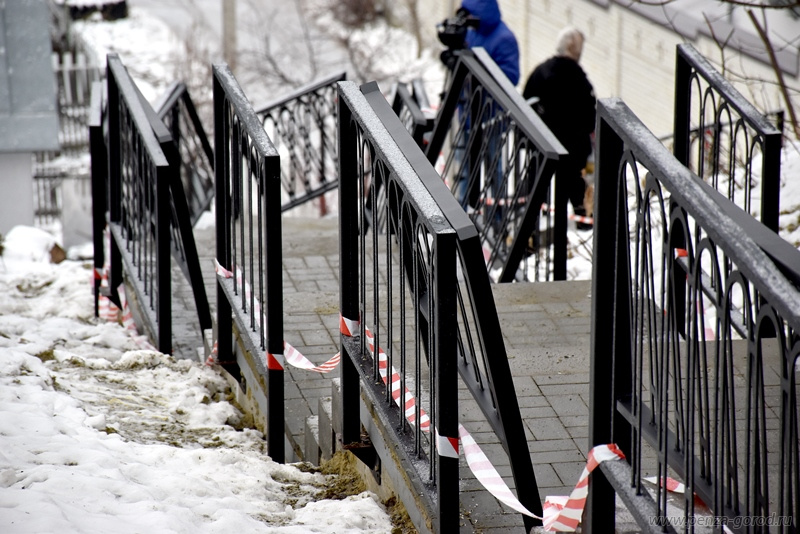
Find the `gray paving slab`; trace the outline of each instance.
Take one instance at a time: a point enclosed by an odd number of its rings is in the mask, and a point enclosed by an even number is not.
[[[547,495],[567,495],[576,481],[586,458],[589,380],[590,282],[551,282],[541,283],[494,285],[493,289],[507,352],[542,500]],[[339,303],[338,220],[334,218],[315,219],[283,217],[284,336],[286,340],[315,363],[322,363],[338,351],[338,317]],[[306,417],[317,414],[320,399],[330,395],[330,380],[338,376],[337,370],[327,375],[286,367],[287,431],[292,449],[303,450]],[[462,456],[462,511],[461,532],[523,532],[521,516],[500,503],[480,486],[471,475]],[[514,484],[505,452],[463,384],[459,392],[460,416],[511,488]],[[213,227],[195,231],[207,293],[213,309],[216,297],[215,280],[212,261],[216,250]],[[191,349],[202,346],[199,328],[193,330],[191,321],[183,320],[177,336],[182,357],[194,357]],[[172,280],[178,290],[173,306],[193,311],[193,301],[176,273]]]

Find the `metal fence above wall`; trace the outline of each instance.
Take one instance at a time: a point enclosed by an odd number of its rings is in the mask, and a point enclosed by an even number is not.
[[[762,250],[752,230],[754,219],[680,164],[619,99],[599,101],[593,288],[590,445],[617,442],[630,463],[600,466],[604,476],[593,475],[586,529],[593,532],[611,532],[615,519],[614,492],[620,495],[644,531],[720,531],[723,525],[734,532],[796,532],[800,518],[800,465],[797,386],[800,351],[800,292]],[[687,485],[683,497],[668,497],[666,488],[659,484],[648,488],[643,477],[677,478]],[[800,265],[800,252],[794,250],[794,265]]]
[[[459,503],[458,449],[448,452],[441,442],[458,443],[458,374],[472,395],[507,452],[520,501],[532,511],[541,514],[541,504],[479,238],[477,230],[437,174],[373,82],[359,89],[353,83],[341,83],[339,103],[340,175],[340,248],[341,312],[343,319],[341,389],[342,395],[342,439],[345,447],[356,447],[360,441],[359,394],[361,389],[379,413],[378,417],[392,438],[392,454],[400,458],[417,499],[421,499],[433,513],[434,531],[449,532],[458,521]],[[378,220],[385,221],[384,232],[365,231],[379,226]],[[535,524],[527,516],[524,521],[528,529]]]
[[[257,114],[262,121],[264,129],[283,159],[281,178],[283,194],[282,209],[286,211],[313,200],[318,200],[318,216],[324,216],[328,211],[324,194],[338,187],[336,129],[336,82],[346,79],[346,74],[342,72],[301,88],[289,95],[258,110]]]
[[[780,166],[782,134],[699,53],[689,44],[677,45],[676,61],[674,151],[676,158],[742,209],[755,216],[768,228],[778,232],[780,184]]]
[[[565,150],[561,144],[522,98],[502,72],[483,49],[461,51],[438,115],[426,153],[429,161],[434,165],[441,157],[442,176],[479,230],[489,269],[499,269],[498,281],[505,282],[526,278],[528,269],[518,272],[523,261],[535,263],[534,280],[566,280],[567,242],[567,194],[563,187],[551,191],[551,183]],[[553,219],[548,212],[542,215],[542,204],[553,202],[555,206]]]
[[[156,110],[159,117],[166,125],[177,148],[180,161],[181,180],[186,194],[191,222],[193,226],[205,210],[209,209],[214,193],[214,156],[212,148],[193,101],[184,83],[175,83],[166,90]]]
[[[115,292],[125,277],[135,290],[136,300],[144,322],[143,327],[161,352],[172,353],[172,319],[171,264],[173,256],[191,284],[200,330],[211,329],[211,319],[194,239],[189,220],[189,212],[179,174],[178,153],[170,133],[141,94],[117,55],[111,53],[108,57],[107,84],[108,145],[106,154],[102,142],[102,122],[98,125],[98,110],[93,109],[92,126],[92,179],[107,179],[109,224],[111,239],[109,282],[112,300],[120,304]],[[93,212],[95,239],[95,265],[104,264],[96,257],[104,254],[97,232],[103,227],[104,213],[97,209]],[[109,164],[107,177],[95,162],[106,157]],[[93,194],[103,194],[102,185],[93,183]]]
[[[284,416],[284,373],[279,359],[283,352],[282,226],[281,219],[281,167],[278,152],[263,129],[262,124],[227,65],[213,65],[214,98],[217,261],[224,270],[230,272],[230,278],[217,277],[218,362],[234,376],[241,379],[242,370],[234,353],[233,328],[234,323],[246,351],[257,356],[251,363],[257,367],[255,379],[266,393],[267,442],[269,455],[277,462],[283,462],[285,457]]]

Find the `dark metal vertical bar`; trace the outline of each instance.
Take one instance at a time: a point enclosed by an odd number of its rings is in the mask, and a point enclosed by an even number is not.
[[[690,141],[691,87],[691,79],[692,69],[682,52],[682,48],[678,46],[676,55],[675,80],[675,87],[673,147],[673,153],[678,161],[688,168],[689,165]]]
[[[430,358],[436,373],[435,390],[435,410],[437,435],[436,439],[455,444],[456,457],[444,453],[440,444],[436,458],[436,482],[438,494],[437,532],[449,532],[459,519],[458,424],[456,330],[457,330],[456,261],[455,234],[434,235],[434,244],[432,254],[432,275],[433,287],[429,289],[433,295],[434,306],[430,308],[433,338],[433,350]]]
[[[216,67],[214,67],[215,74],[213,79],[214,131],[215,215],[216,219],[216,250],[217,260],[224,269],[231,270],[230,245],[230,222],[228,182],[229,167],[228,162],[230,151],[229,142],[229,134],[226,109],[227,104],[224,92],[216,74]],[[238,381],[241,377],[238,364],[233,356],[232,309],[219,279],[217,279],[216,289],[217,321],[217,340],[218,360],[221,366]]]
[[[94,82],[92,91],[91,116],[89,130],[91,166],[92,212],[94,259],[94,292],[95,316],[99,318],[99,302],[101,282],[100,271],[105,267],[104,232],[106,226],[107,194],[107,180],[108,172],[107,149],[103,138],[102,121],[102,85],[98,82]]]
[[[259,170],[264,178],[264,195],[266,204],[265,223],[266,274],[267,352],[274,354],[284,354],[283,327],[282,227],[281,206],[280,160],[278,156],[266,158]],[[278,366],[270,366],[268,370],[267,382],[268,390],[268,451],[273,460],[280,463],[285,462],[284,371]]]
[[[199,323],[201,330],[209,329],[212,325],[211,316],[196,245],[190,219],[190,210],[181,179],[181,163],[178,145],[173,143],[162,145],[162,149],[170,165],[170,179],[169,190],[173,200],[172,206],[175,211],[176,223],[186,269],[187,269],[194,299]]]
[[[567,270],[567,250],[568,246],[567,233],[567,206],[569,197],[567,188],[566,171],[567,166],[564,162],[560,161],[556,171],[556,178],[554,182],[555,192],[555,202],[553,248],[553,280],[558,281],[566,280]],[[535,205],[532,209],[536,209]]]
[[[613,389],[613,375],[616,328],[620,326],[616,320],[616,315],[608,312],[607,303],[615,302],[616,297],[622,298],[616,283],[612,284],[608,280],[617,280],[618,269],[627,275],[627,266],[617,265],[617,239],[621,230],[616,227],[625,219],[620,207],[620,163],[623,151],[623,143],[603,117],[598,115],[598,125],[596,130],[597,162],[595,183],[596,209],[594,217],[592,295],[592,312],[589,427],[589,448],[612,442],[612,423],[615,411],[615,401]],[[612,486],[599,470],[595,470],[590,479],[584,519],[584,528],[587,533],[601,533],[613,531],[615,522],[615,494]]]
[[[780,176],[782,133],[764,135],[764,142],[762,160],[761,191],[761,221],[768,228],[778,233],[779,227],[780,203]]]
[[[107,61],[108,133],[109,137],[108,156],[109,210],[110,223],[117,223],[121,222],[121,185],[122,177],[121,144],[120,96],[116,78],[110,66],[111,62],[116,59],[116,55],[109,55]],[[122,282],[122,261],[121,254],[116,241],[112,235],[109,265],[109,276],[110,294],[113,301],[118,304],[119,300],[117,293],[117,288]]]
[[[352,114],[339,93],[338,104],[338,151],[340,246],[340,313],[346,319],[359,320],[359,268],[358,241],[359,237],[358,176],[356,143],[357,139],[352,122]],[[359,375],[352,358],[360,356],[351,354],[344,343],[341,343],[341,424],[343,445],[360,441],[360,417],[354,415],[360,412],[359,385]]]
[[[155,210],[156,234],[155,238],[158,297],[157,303],[158,337],[158,349],[163,353],[172,354],[171,287],[170,218],[170,172],[174,169],[169,166],[156,166],[155,171]]]

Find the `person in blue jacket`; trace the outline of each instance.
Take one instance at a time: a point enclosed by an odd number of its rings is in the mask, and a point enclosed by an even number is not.
[[[513,33],[503,21],[497,0],[462,0],[460,11],[466,11],[473,17],[478,19],[477,27],[470,25],[467,30],[464,44],[466,48],[483,47],[514,86],[518,84],[520,76],[518,43]],[[503,196],[502,187],[503,183],[502,158],[495,153],[500,149],[500,140],[501,132],[496,128],[492,128],[488,143],[486,156],[497,161],[495,174],[491,185],[492,195],[496,198]],[[477,200],[478,183],[469,184],[469,165],[465,163],[461,167],[454,192],[456,197],[465,209],[470,205],[474,207]],[[458,162],[463,162],[467,135],[466,131],[464,138],[457,144],[455,158]],[[496,208],[493,219],[496,225],[502,217],[500,210]],[[466,130],[470,128],[469,119],[467,119]],[[463,112],[461,104],[458,109]]]
[[[506,75],[515,87],[520,79],[519,58],[519,50],[517,40],[513,33],[503,21],[497,0],[463,0],[461,7],[480,20],[477,28],[469,28],[466,35],[466,46],[470,48],[481,47],[485,49],[490,56]]]

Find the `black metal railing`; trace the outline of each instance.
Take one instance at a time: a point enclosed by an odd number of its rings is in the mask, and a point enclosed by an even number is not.
[[[676,61],[674,148],[674,155],[696,174],[711,183],[713,187],[747,212],[755,216],[767,227],[777,232],[779,220],[780,166],[782,134],[699,53],[689,44],[677,45]]]
[[[613,531],[616,491],[644,531],[722,531],[723,524],[733,532],[796,532],[800,515],[800,453],[798,447],[797,361],[800,354],[800,292],[763,250],[751,229],[755,223],[764,232],[775,235],[674,158],[619,99],[598,102],[597,158],[593,274],[590,445],[617,442],[628,460],[601,465],[602,475],[592,475],[586,531]],[[643,478],[646,474],[680,479],[687,485],[683,497],[669,497],[661,485],[648,487]],[[794,249],[793,266],[800,265],[800,253]]]
[[[284,98],[269,104],[257,111],[264,128],[283,160],[281,179],[283,192],[282,210],[286,211],[318,198],[318,213],[321,217],[329,212],[324,194],[338,187],[336,140],[336,82],[346,79],[346,74],[342,72],[301,88]]]
[[[551,181],[566,150],[517,92],[502,72],[482,48],[461,52],[438,114],[426,153],[431,164],[441,157],[445,160],[442,176],[479,230],[490,270],[499,269],[498,281],[505,282],[528,277],[529,263],[536,267],[532,279],[566,280],[567,244],[567,192],[557,186],[551,195]],[[544,203],[555,204],[553,216],[541,209]]]
[[[128,272],[128,279],[134,286],[148,326],[154,327],[152,331],[158,350],[170,354],[172,346],[169,211],[169,197],[168,192],[171,168],[154,134],[135,85],[117,55],[108,55],[107,62],[108,102],[109,220],[111,239],[109,283],[113,297],[123,280],[123,271]],[[119,303],[118,296],[113,301]]]
[[[204,211],[210,207],[214,194],[214,153],[193,101],[184,83],[175,83],[165,92],[156,108],[157,114],[167,127],[177,147],[180,160],[181,178],[187,199],[191,224],[195,224]]]
[[[105,244],[104,233],[107,226],[106,216],[108,203],[108,189],[107,179],[108,171],[107,148],[105,136],[103,129],[105,110],[103,99],[103,82],[97,81],[92,84],[91,102],[89,112],[88,122],[91,166],[90,164],[92,204],[92,227],[94,258],[94,294],[95,316],[99,317],[100,313],[99,306],[102,276],[105,260]]]
[[[217,294],[219,363],[235,376],[242,378],[237,360],[233,352],[233,324],[237,329],[239,338],[248,352],[258,356],[252,364],[257,366],[258,380],[267,397],[266,415],[268,452],[274,461],[283,462],[285,453],[284,422],[284,396],[283,370],[277,358],[283,353],[283,315],[281,201],[281,168],[279,155],[263,128],[262,124],[227,65],[213,65],[214,99],[217,262],[232,274],[230,278],[218,277]]]
[[[425,135],[433,129],[433,118],[429,118],[422,109],[422,105],[427,105],[427,96],[419,81],[410,88],[406,83],[398,83],[396,89],[392,105],[393,109],[407,129],[416,143],[424,150],[426,140]],[[421,100],[424,104],[419,104]]]
[[[541,513],[541,505],[478,233],[373,82],[360,89],[350,82],[339,83],[340,247],[341,313],[354,336],[342,335],[342,441],[346,448],[360,443],[359,392],[361,388],[379,412],[379,419],[392,437],[392,448],[403,463],[414,490],[435,516],[434,531],[451,531],[459,515],[459,485],[458,460],[437,447],[438,436],[458,440],[458,373],[507,451],[520,501],[534,513]],[[368,218],[370,227],[377,228],[379,219],[386,221],[385,232],[366,232]],[[370,175],[383,185],[379,188],[365,186]],[[382,214],[367,208],[381,205]],[[528,530],[535,523],[526,516]]]
[[[52,57],[58,96],[59,130],[59,141],[61,148],[57,151],[41,151],[35,153],[33,174],[35,221],[37,225],[49,225],[63,217],[63,184],[65,180],[89,180],[89,170],[81,159],[76,156],[86,151],[89,146],[88,131],[88,122],[90,111],[90,95],[93,82],[99,81],[103,74],[100,67],[88,63],[85,55],[72,52],[54,53]]]
[[[180,179],[178,154],[170,133],[138,90],[118,56],[112,54],[107,57],[108,170],[108,221],[112,238],[108,276],[112,301],[118,304],[117,288],[125,276],[134,289],[144,328],[152,338],[159,350],[169,354],[172,348],[171,277],[171,255],[175,258],[192,286],[200,328],[204,330],[211,328],[211,318],[196,247],[189,219],[188,207]],[[95,232],[101,225],[97,210],[93,224]],[[96,247],[94,255],[103,254],[103,247]],[[95,234],[96,244],[100,238]]]

